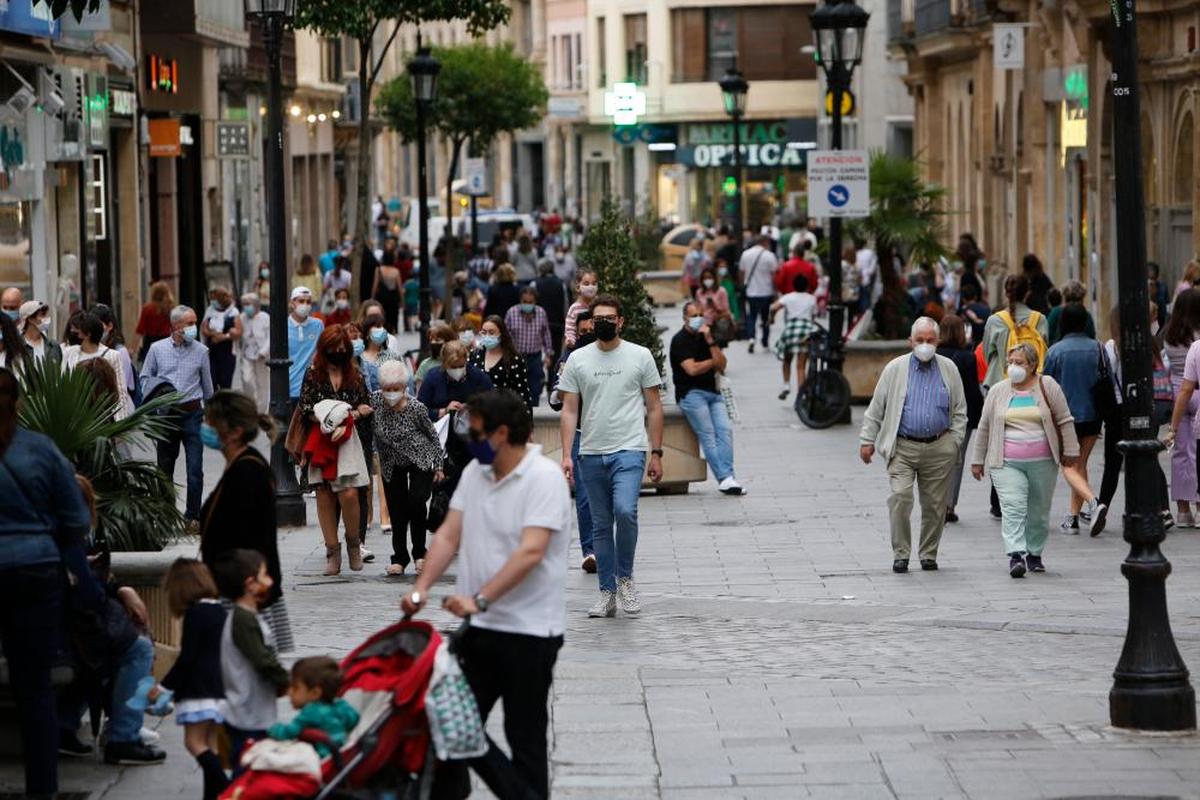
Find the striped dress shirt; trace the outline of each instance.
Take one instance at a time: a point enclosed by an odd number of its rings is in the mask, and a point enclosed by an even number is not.
[[[950,395],[935,361],[923,362],[914,356],[910,356],[907,390],[899,423],[898,435],[915,438],[927,438],[940,435],[950,427]]]

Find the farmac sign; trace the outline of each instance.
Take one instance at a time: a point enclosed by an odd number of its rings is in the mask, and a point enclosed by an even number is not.
[[[805,163],[805,151],[815,146],[816,123],[811,118],[775,121],[753,121],[742,123],[740,132],[741,142],[741,160],[744,167],[802,167]],[[676,162],[699,168],[714,166],[732,166],[734,162],[733,130],[729,123],[702,123],[687,126],[687,144],[676,151]]]

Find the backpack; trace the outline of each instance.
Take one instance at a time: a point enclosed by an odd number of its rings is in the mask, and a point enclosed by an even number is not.
[[[1038,371],[1042,372],[1047,348],[1046,342],[1038,331],[1036,326],[1043,316],[1038,312],[1031,310],[1028,318],[1022,322],[1017,322],[1007,310],[997,311],[997,316],[1002,320],[1008,329],[1008,337],[1005,351],[1005,355],[1019,344],[1027,344],[1033,347],[1038,355]],[[1004,372],[1007,376],[1007,365]]]

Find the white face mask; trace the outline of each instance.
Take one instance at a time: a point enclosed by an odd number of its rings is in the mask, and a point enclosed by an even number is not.
[[[295,315],[301,319],[306,319],[309,315],[312,307],[306,303],[302,304],[297,304],[294,308]]]
[[[1008,366],[1008,378],[1012,384],[1019,384],[1024,382],[1028,376],[1028,370],[1023,366],[1014,364]]]
[[[581,296],[590,298],[596,295],[598,288],[596,285],[581,285],[579,289],[579,293]]]
[[[385,401],[390,405],[395,405],[404,397],[405,393],[404,391],[383,391],[382,395]]]
[[[36,327],[39,332],[44,336],[48,334],[50,327],[50,322],[48,319],[44,319],[37,323]]]
[[[461,367],[459,368],[450,368],[446,370],[448,376],[455,381],[460,381],[465,377],[466,371],[466,367]]]
[[[933,344],[927,343],[922,343],[914,346],[913,351],[914,355],[922,362],[928,362],[933,359],[936,352],[936,348]]]

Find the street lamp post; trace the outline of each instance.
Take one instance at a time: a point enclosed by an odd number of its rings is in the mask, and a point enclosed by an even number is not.
[[[423,357],[430,353],[428,339],[431,311],[430,262],[428,236],[428,190],[426,152],[426,114],[436,95],[436,83],[440,65],[427,47],[422,47],[418,33],[418,49],[416,55],[409,63],[407,68],[412,80],[412,88],[416,111],[417,135],[419,239],[420,272],[419,277],[419,309],[420,349]]]
[[[276,523],[281,526],[303,526],[306,520],[306,509],[282,432],[287,430],[290,420],[288,330],[286,231],[284,207],[284,164],[281,74],[281,53],[284,31],[294,18],[295,0],[245,0],[245,14],[261,23],[269,67],[267,98],[266,204],[268,213],[270,280],[270,344],[268,364],[270,372],[270,408],[280,434],[272,445],[271,463],[276,486]]]
[[[733,234],[735,242],[740,249],[742,245],[743,212],[742,195],[741,120],[744,115],[749,85],[737,67],[736,61],[728,68],[719,82],[725,110],[732,122],[733,144],[733,159],[736,181],[736,192],[734,196],[735,217]],[[730,265],[731,270],[737,265]]]
[[[831,118],[831,150],[840,150],[842,146],[842,104],[844,94],[849,90],[854,68],[861,63],[864,34],[870,14],[850,0],[826,0],[826,4],[811,13],[811,23],[814,33],[817,59],[825,74],[832,101]],[[830,368],[840,372],[844,361],[843,346],[846,314],[842,298],[842,220],[838,217],[831,217],[829,224],[828,274],[829,278],[829,298]],[[844,421],[850,422],[848,408]]]
[[[1141,168],[1140,110],[1135,12],[1135,0],[1112,5],[1111,47],[1112,59],[1113,147],[1122,157],[1114,159],[1118,280],[1121,336],[1123,439],[1118,445],[1126,464],[1126,504],[1122,532],[1131,549],[1121,569],[1128,582],[1129,610],[1127,633],[1110,692],[1110,721],[1114,727],[1158,731],[1188,730],[1196,727],[1195,694],[1171,631],[1166,601],[1165,582],[1172,567],[1159,548],[1165,537],[1158,488],[1163,479],[1157,460],[1162,447],[1153,424],[1152,357],[1147,276],[1144,207]]]

